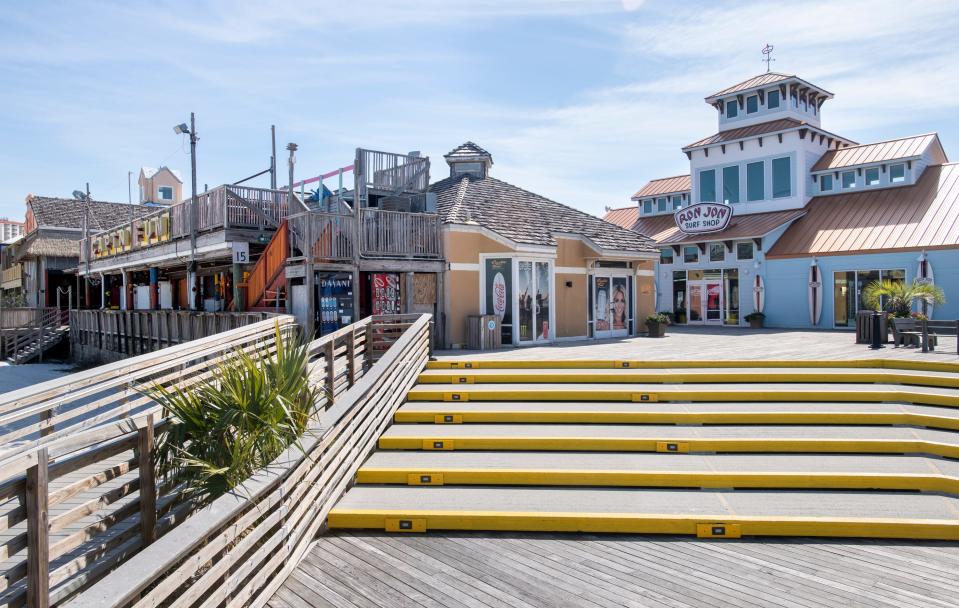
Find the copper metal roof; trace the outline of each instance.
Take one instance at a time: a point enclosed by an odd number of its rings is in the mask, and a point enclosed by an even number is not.
[[[802,216],[805,211],[801,209],[783,211],[738,215],[733,216],[728,227],[724,231],[699,235],[691,235],[681,232],[676,225],[672,214],[639,217],[632,227],[633,230],[650,237],[659,245],[668,245],[761,237],[781,226]]]
[[[604,216],[603,220],[627,229],[632,229],[639,216],[639,211],[638,206],[633,206],[608,210]]]
[[[959,163],[928,166],[915,185],[816,197],[807,204],[807,215],[791,226],[769,251],[768,257],[782,258],[941,248],[959,248]]]
[[[751,78],[710,95],[707,99],[727,95],[738,92],[779,82],[796,76],[775,72],[767,72]]]
[[[941,156],[935,159],[940,163],[947,161],[936,133],[931,133],[909,137],[828,151],[819,160],[812,168],[812,172],[866,164],[921,156],[929,146],[935,143]]]
[[[687,174],[673,177],[655,179],[650,181],[641,189],[632,196],[632,200],[636,200],[640,198],[668,194],[686,192],[691,191],[691,176]]]
[[[792,118],[783,118],[747,126],[724,130],[684,147],[683,151],[711,145],[716,145],[733,142],[744,139],[761,136],[772,133],[782,132],[802,128],[806,128],[819,134],[835,139],[848,145],[855,145],[856,142],[829,132],[803,121]]]

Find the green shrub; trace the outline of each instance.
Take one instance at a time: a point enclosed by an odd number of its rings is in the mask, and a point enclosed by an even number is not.
[[[215,367],[211,376],[185,389],[154,386],[143,391],[167,410],[171,417],[171,426],[158,437],[156,453],[158,472],[162,479],[185,484],[187,496],[200,501],[212,500],[228,491],[268,464],[299,439],[316,413],[317,390],[310,387],[307,379],[308,347],[302,340],[283,336],[278,323],[275,330],[276,352],[268,355],[250,354],[239,349]]]
[[[944,291],[939,287],[930,283],[915,281],[910,284],[903,281],[879,280],[870,282],[864,289],[862,296],[865,304],[874,310],[883,310],[895,317],[906,318],[910,316],[913,303],[919,301],[931,305],[945,303]]]

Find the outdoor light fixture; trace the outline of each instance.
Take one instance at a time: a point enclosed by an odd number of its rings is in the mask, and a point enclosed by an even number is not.
[[[176,134],[189,134],[190,130],[186,123],[181,123],[173,128]]]

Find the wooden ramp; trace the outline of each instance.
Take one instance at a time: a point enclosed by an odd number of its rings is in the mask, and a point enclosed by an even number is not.
[[[379,441],[379,450],[358,470],[355,487],[330,511],[329,524],[332,529],[375,529],[393,532],[455,531],[574,532],[686,534],[700,537],[805,536],[959,540],[959,382],[959,365],[866,360],[827,362],[466,361],[430,363]]]

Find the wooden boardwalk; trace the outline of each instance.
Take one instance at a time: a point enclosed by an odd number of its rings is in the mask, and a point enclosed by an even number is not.
[[[959,544],[938,542],[858,541],[825,542],[818,540],[797,539],[702,541],[684,537],[461,533],[414,535],[387,535],[377,532],[337,532],[323,536],[269,603],[272,608],[315,607],[411,607],[534,608],[545,607],[730,608],[773,607],[777,608],[868,607],[899,608],[955,608],[959,597]]]

